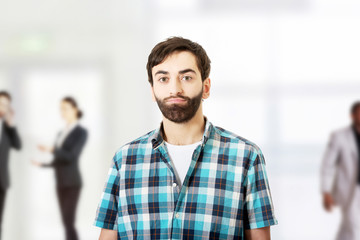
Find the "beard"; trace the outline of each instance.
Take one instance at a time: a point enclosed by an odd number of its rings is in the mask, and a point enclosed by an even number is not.
[[[165,118],[173,122],[178,123],[185,123],[192,119],[194,117],[200,106],[202,99],[203,90],[201,90],[199,94],[192,98],[191,98],[185,96],[179,95],[172,97],[168,97],[162,100],[158,98],[155,96],[157,104],[158,104],[160,110]],[[183,99],[187,102],[186,103],[178,104],[168,104],[165,102],[169,99],[174,98],[174,97]]]

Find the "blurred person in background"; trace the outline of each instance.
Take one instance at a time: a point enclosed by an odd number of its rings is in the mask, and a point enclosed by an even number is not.
[[[100,240],[129,239],[257,239],[266,240],[270,239],[270,226],[278,223],[275,216],[262,152],[255,144],[224,129],[213,126],[203,114],[202,107],[203,100],[210,96],[210,61],[204,49],[198,44],[184,38],[174,37],[160,43],[154,47],[148,58],[147,69],[153,100],[157,102],[164,119],[159,128],[121,147],[114,156],[97,214],[95,225],[101,228]]]
[[[332,132],[323,160],[321,170],[321,182],[323,198],[323,207],[330,212],[337,204],[341,209],[342,215],[342,219],[339,231],[337,237],[338,240],[360,240],[360,154],[360,101],[353,103],[351,110],[351,125],[336,131]]]
[[[75,99],[71,97],[65,97],[61,102],[60,111],[61,109],[61,115],[66,124],[63,130],[58,135],[54,146],[48,146],[40,145],[38,146],[41,151],[53,153],[53,158],[52,162],[47,164],[34,161],[32,164],[43,167],[52,167],[55,169],[55,173],[57,186],[57,193],[62,219],[65,229],[66,240],[78,240],[78,235],[75,226],[75,220],[76,210],[82,183],[79,167],[79,161],[80,155],[87,139],[87,130],[82,127],[79,123],[79,119],[82,117],[82,113],[79,109]]]
[[[0,91],[0,238],[1,240],[2,224],[2,219],[4,210],[6,191],[9,186],[9,177],[8,166],[9,152],[10,148],[14,148],[18,150],[21,148],[21,141],[18,134],[17,130],[15,126],[14,117],[14,112],[11,106],[11,96],[8,92],[4,91]]]

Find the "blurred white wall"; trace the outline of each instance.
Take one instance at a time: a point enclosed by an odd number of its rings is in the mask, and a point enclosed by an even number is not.
[[[104,2],[42,1],[38,0],[24,1],[4,1],[0,8],[0,89],[8,89],[13,95],[18,126],[24,142],[24,149],[20,152],[12,152],[11,167],[12,185],[8,195],[4,223],[4,240],[21,239],[63,239],[61,223],[55,195],[53,173],[30,166],[31,153],[37,141],[52,141],[57,131],[62,127],[58,112],[58,103],[63,95],[74,95],[85,112],[83,123],[90,131],[90,137],[81,159],[84,184],[78,211],[77,225],[82,239],[95,239],[99,232],[92,224],[110,161],[118,147],[158,126],[160,114],[155,104],[151,101],[145,66],[149,52],[156,43],[170,36],[183,36],[198,42],[205,48],[212,61],[212,97],[205,102],[205,113],[212,122],[255,142],[263,149],[267,163],[269,177],[279,225],[272,228],[273,239],[285,240],[316,239],[332,239],[336,231],[340,213],[328,214],[322,210],[318,176],[321,158],[330,131],[349,124],[349,107],[354,100],[360,99],[360,32],[360,2],[352,0],[274,0],[268,1],[228,0],[176,1],[160,0],[110,1]]]

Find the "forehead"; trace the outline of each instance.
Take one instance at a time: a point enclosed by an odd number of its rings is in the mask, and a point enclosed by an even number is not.
[[[156,71],[160,70],[164,70],[169,72],[176,71],[176,72],[180,70],[191,68],[197,72],[199,72],[199,70],[197,66],[197,63],[196,58],[194,54],[188,51],[176,51],[168,56],[159,64],[153,67],[152,69],[153,75]]]
[[[66,107],[71,107],[72,106],[69,102],[65,101],[61,101],[61,106]]]
[[[0,103],[5,104],[11,103],[10,102],[8,98],[4,96],[0,96]]]

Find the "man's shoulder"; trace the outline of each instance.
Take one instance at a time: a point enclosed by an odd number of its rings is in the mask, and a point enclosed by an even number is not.
[[[340,137],[352,131],[352,127],[350,126],[346,126],[344,127],[343,127],[336,129],[335,130],[331,132],[331,136],[334,137]]]
[[[218,126],[214,126],[215,135],[214,138],[221,142],[226,143],[228,143],[234,146],[234,145],[247,150],[252,151],[259,153],[261,153],[261,151],[257,144],[241,136],[223,128]]]
[[[149,132],[127,143],[123,145],[119,148],[117,150],[114,157],[117,161],[118,160],[124,157],[123,156],[129,155],[129,152],[133,153],[133,155],[140,154],[140,153],[145,151],[145,149],[153,147],[152,146],[151,139],[152,139],[154,135],[156,130],[153,130]]]

